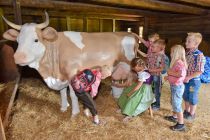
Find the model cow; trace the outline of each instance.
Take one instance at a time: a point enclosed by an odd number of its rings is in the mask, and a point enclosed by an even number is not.
[[[46,11],[45,13],[46,17],[46,21],[40,24],[32,23],[27,23],[23,25],[17,25],[9,21],[3,17],[4,21],[10,26],[15,29],[10,29],[3,34],[3,37],[6,39],[18,42],[18,47],[14,55],[15,63],[23,66],[27,65],[32,68],[36,69],[41,75],[49,88],[60,91],[61,95],[61,110],[64,111],[68,108],[67,93],[67,87],[70,86],[70,95],[72,102],[72,115],[79,113],[79,109],[78,100],[70,84],[69,85],[69,81],[77,72],[77,71],[95,66],[99,66],[106,65],[112,67],[117,61],[120,62],[121,61],[128,62],[135,57],[134,48],[138,45],[138,41],[137,37],[133,33],[121,32],[111,33],[113,32],[103,33],[70,32],[70,31],[58,32],[51,27],[47,27],[49,23],[49,17]]]

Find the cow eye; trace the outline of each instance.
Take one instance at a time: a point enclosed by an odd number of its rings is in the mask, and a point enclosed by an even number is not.
[[[35,39],[35,42],[38,42],[38,39]]]

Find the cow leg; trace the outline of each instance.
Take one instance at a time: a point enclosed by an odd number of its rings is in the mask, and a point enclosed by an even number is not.
[[[61,98],[61,111],[64,112],[68,109],[67,108],[69,105],[67,98],[67,88],[62,88],[64,89],[60,90]]]
[[[71,85],[69,83],[70,95],[72,103],[72,117],[76,116],[79,112],[80,112],[78,99]]]

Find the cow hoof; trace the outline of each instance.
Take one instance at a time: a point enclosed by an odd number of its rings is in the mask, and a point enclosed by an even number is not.
[[[79,112],[75,114],[73,114],[72,113],[71,118],[75,118],[79,113]]]
[[[67,111],[68,106],[69,108],[69,103],[67,103],[67,106],[61,107],[60,111],[61,110],[63,112]]]

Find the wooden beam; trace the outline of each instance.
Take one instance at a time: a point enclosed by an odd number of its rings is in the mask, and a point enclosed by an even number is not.
[[[85,18],[83,17],[92,18],[107,19],[125,20],[130,21],[138,21],[143,17],[138,17],[134,15],[134,16],[115,14],[102,14],[98,13],[98,14],[91,12],[83,12],[77,13],[70,11],[65,11],[61,12],[55,11],[49,9],[48,11],[47,9],[48,15],[49,13],[50,18],[66,18],[66,16],[68,16],[72,18]],[[21,11],[22,11],[22,15],[26,21],[26,16],[32,17],[30,16],[40,17],[44,15],[44,11],[41,9],[35,9],[37,10],[26,8],[22,8]],[[4,14],[7,18],[7,16],[14,16],[13,9],[9,7],[4,7],[3,10],[5,11]]]
[[[89,0],[89,2],[105,5],[120,6],[131,7],[135,8],[146,9],[160,11],[164,11],[178,13],[192,14],[199,15],[207,14],[208,12],[208,10],[205,10],[201,8],[184,5],[180,4],[163,1],[151,0]],[[81,0],[83,1],[85,0]]]
[[[91,4],[87,4],[74,2],[55,1],[45,0],[46,1],[40,0],[20,0],[21,6],[23,10],[23,7],[33,8],[40,9],[45,9],[49,10],[50,9],[57,10],[67,11],[76,12],[77,14],[81,13],[90,12],[94,13],[107,15],[112,14],[117,14],[123,16],[130,16],[134,15],[139,17],[146,16],[153,17],[160,16],[158,17],[170,16],[178,15],[176,14],[160,12],[155,11],[157,12],[147,10],[143,10],[130,8],[121,8],[117,7],[103,6]],[[11,0],[6,1],[2,0],[0,0],[0,5],[5,6],[11,6]]]
[[[183,3],[187,4],[190,4],[204,7],[210,7],[210,0],[172,0],[172,2],[175,2],[185,4]]]

